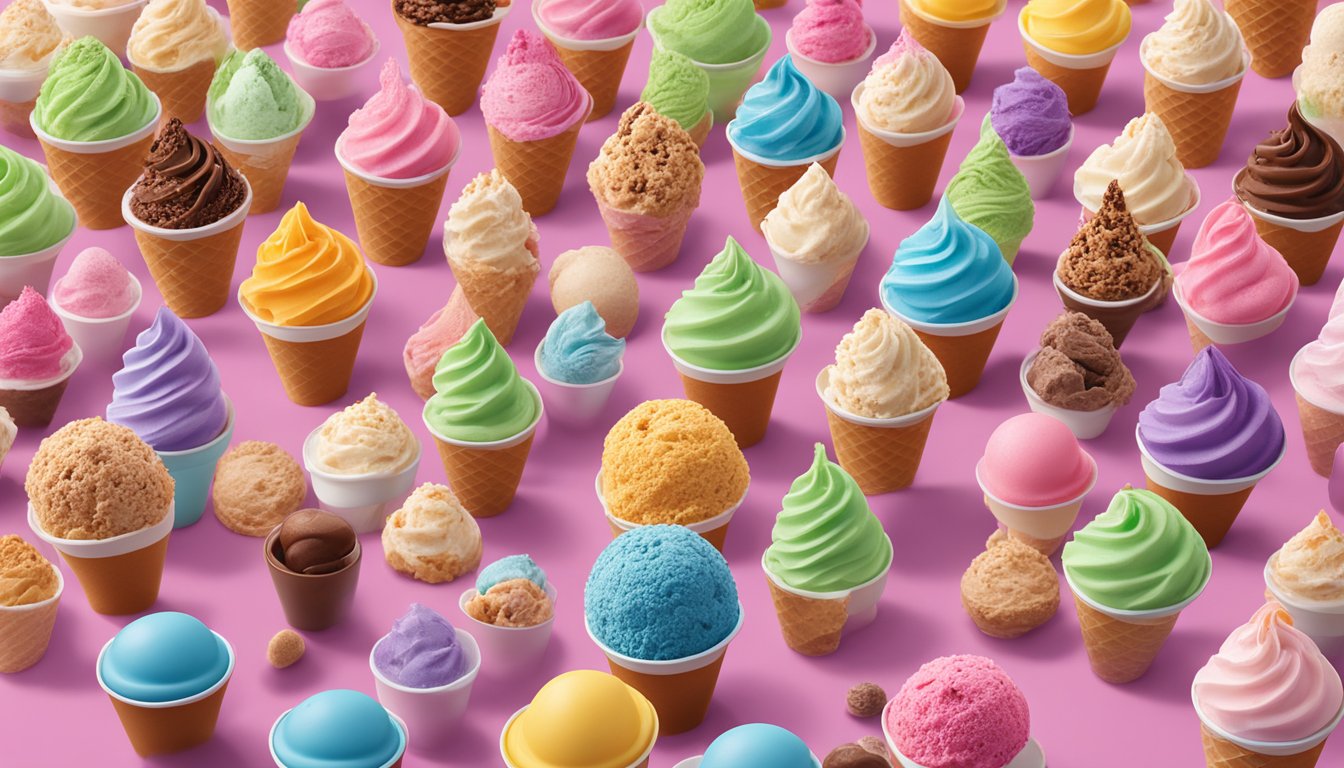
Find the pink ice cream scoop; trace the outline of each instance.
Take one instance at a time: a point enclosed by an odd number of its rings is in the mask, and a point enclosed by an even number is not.
[[[848,62],[858,58],[866,52],[872,40],[872,30],[865,21],[861,5],[853,0],[808,0],[806,6],[795,17],[787,34],[794,50],[806,57],[826,63]]]
[[[995,429],[987,442],[984,455],[976,467],[977,478],[984,489],[998,499],[1009,504],[1026,507],[1041,507],[1059,504],[1075,499],[1087,492],[1095,480],[1097,472],[1095,461],[1079,444],[1073,432],[1062,422],[1052,416],[1036,413],[1026,413],[1008,419]]]
[[[30,287],[25,287],[19,297],[0,310],[0,379],[32,382],[55,378],[64,373],[63,360],[74,344],[59,318],[52,310],[43,297]]]
[[[350,115],[347,128],[336,141],[342,158],[356,169],[372,176],[394,179],[406,179],[426,175],[442,169],[454,159],[460,147],[460,134],[457,126],[441,107],[425,98],[416,87],[405,82],[395,61],[388,59],[380,73],[380,90],[362,107]]]
[[[925,664],[909,678],[888,705],[883,715],[885,728],[901,755],[926,768],[1003,768],[1023,750],[1029,740],[1030,720],[1027,701],[1010,677],[993,661],[982,656],[961,655],[938,658]]]
[[[425,322],[407,341],[403,351],[403,359],[406,371],[415,392],[426,400],[435,393],[432,381],[435,368],[445,350],[458,342],[479,318],[468,302],[460,286],[454,290],[445,306],[432,314]]]
[[[559,37],[582,41],[603,40],[622,37],[636,30],[642,21],[643,13],[639,0],[537,0],[540,4],[537,8],[536,14],[549,31]]]
[[[1247,740],[1265,742],[1290,742],[1308,738],[1331,723],[1344,705],[1344,688],[1339,674],[1308,636],[1292,626],[1292,619],[1276,601],[1262,606],[1247,624],[1235,629],[1205,666],[1195,674],[1192,693],[1204,720],[1230,735]]]
[[[591,108],[591,97],[574,76],[566,69],[552,45],[540,34],[519,28],[514,34],[504,55],[499,58],[494,71],[482,88],[481,109],[486,123],[514,142],[537,141],[558,135],[586,118]]]
[[[1188,261],[1175,279],[1187,307],[1208,320],[1225,324],[1248,324],[1263,321],[1283,310],[1293,302],[1299,287],[1298,277],[1278,251],[1266,243],[1258,234],[1253,220],[1242,204],[1234,198],[1215,207],[1203,222],[1196,238]]]
[[[121,263],[107,251],[98,247],[90,247],[80,252],[75,258],[66,274],[54,284],[51,300],[63,310],[77,316],[95,319],[115,317],[131,309],[137,298],[131,276]]]
[[[295,55],[312,66],[322,68],[341,68],[361,63],[372,55],[374,42],[371,31],[343,0],[310,0],[299,13],[292,17],[288,26],[286,40]]]

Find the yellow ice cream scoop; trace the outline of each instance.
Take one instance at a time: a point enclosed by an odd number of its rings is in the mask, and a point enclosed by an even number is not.
[[[1128,37],[1132,20],[1129,6],[1122,0],[1030,0],[1022,10],[1021,20],[1023,32],[1042,47],[1065,55],[1087,55],[1097,53],[1120,43]]]
[[[644,696],[610,674],[591,670],[578,670],[561,674],[544,685],[529,705],[506,726],[501,739],[501,748],[511,768],[565,768],[572,765],[590,768],[629,768],[641,760],[658,736],[658,722],[654,708]]]
[[[1005,0],[905,0],[910,8],[928,17],[955,22],[969,22],[996,16],[1001,12],[1005,4]]]

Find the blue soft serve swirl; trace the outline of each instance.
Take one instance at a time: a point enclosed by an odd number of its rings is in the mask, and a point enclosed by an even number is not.
[[[797,70],[790,56],[786,55],[772,66],[764,79],[749,89],[733,120],[727,127],[728,136],[738,148],[767,160],[782,162],[796,162],[828,152],[840,145],[843,135],[841,108],[833,98],[815,86]]]

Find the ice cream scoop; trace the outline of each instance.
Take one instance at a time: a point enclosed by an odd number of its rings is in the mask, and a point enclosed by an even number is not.
[[[1093,411],[1110,406],[1117,407],[1129,402],[1136,387],[1134,377],[1122,360],[1108,331],[1099,321],[1077,312],[1065,312],[1047,325],[1040,338],[1041,350],[1035,357],[1026,374],[1027,383],[1044,402],[1052,406],[1077,411]]]
[[[866,125],[875,129],[896,133],[922,133],[944,126],[952,119],[956,104],[956,89],[951,75],[939,59],[923,47],[907,30],[903,30],[889,50],[875,59],[870,72],[863,82],[862,91],[855,108]]]
[[[1025,696],[1004,670],[992,660],[981,656],[962,655],[937,658],[923,665],[907,679],[883,713],[884,729],[891,743],[904,757],[920,766],[964,766],[968,768],[990,768],[1007,766],[1022,750],[1029,740],[1030,714]]]
[[[76,224],[74,208],[67,201],[54,191],[49,178],[40,164],[0,144],[0,257],[22,255],[39,252],[65,240],[72,232]]]
[[[419,603],[412,603],[406,614],[394,621],[392,630],[374,645],[373,661],[380,673],[394,683],[411,688],[435,688],[454,682],[466,672],[467,660],[454,628],[443,616]]]
[[[937,358],[906,323],[884,311],[875,308],[868,310],[840,342],[835,351],[835,365],[830,367],[825,397],[848,413],[871,419],[891,419],[921,411],[947,399],[949,392],[946,373]]]
[[[644,15],[639,0],[538,0],[537,15],[550,31],[563,38],[585,41],[618,38],[637,30]]]
[[[770,161],[794,163],[828,153],[840,145],[844,135],[842,115],[839,105],[830,95],[820,90],[799,72],[791,57],[786,55],[771,66],[763,80],[748,88],[734,120],[727,125],[727,134],[736,149]]]
[[[310,0],[302,5],[301,11],[290,19],[285,38],[287,46],[305,62],[315,67],[328,68],[348,67],[363,62],[373,54],[375,44],[371,31],[344,0]]]
[[[363,399],[328,417],[318,429],[313,442],[313,457],[319,470],[334,474],[394,473],[406,468],[419,456],[418,441],[397,412],[372,393]]]
[[[230,46],[229,39],[217,13],[212,12],[205,0],[151,0],[140,12],[131,31],[126,56],[138,66],[164,71],[185,69],[200,62],[210,62],[212,66],[224,57]]]
[[[423,399],[427,399],[434,394],[432,379],[434,370],[444,351],[459,341],[479,318],[471,308],[460,287],[454,290],[445,306],[437,310],[408,338],[403,351],[403,361],[413,389]]]
[[[1256,210],[1290,219],[1314,219],[1333,215],[1344,211],[1344,151],[1334,138],[1306,121],[1295,103],[1289,110],[1287,126],[1271,134],[1254,148],[1245,168],[1238,172],[1234,180],[1234,189],[1238,198]]]
[[[761,228],[777,257],[806,264],[835,264],[856,258],[868,241],[870,228],[868,222],[850,198],[838,188],[834,180],[818,163],[812,163],[800,178],[779,197],[779,203],[764,219]]]
[[[459,198],[451,207],[444,228],[444,249],[450,264],[489,266],[499,271],[539,268],[537,253],[538,232],[528,212],[523,209],[522,200],[516,188],[496,169],[477,176],[465,186]]]
[[[539,407],[536,397],[520,376],[512,361],[490,332],[483,320],[477,320],[460,341],[445,352],[437,365],[433,379],[436,392],[425,405],[424,420],[437,433],[458,440],[489,443],[519,434],[536,421]]]
[[[536,627],[550,621],[554,615],[554,606],[551,597],[533,581],[525,578],[513,578],[499,582],[483,593],[478,593],[466,601],[462,606],[467,615],[481,623],[504,628],[527,628]]]
[[[30,605],[48,600],[56,595],[61,586],[60,578],[54,566],[35,547],[16,535],[0,536],[0,608]]]
[[[51,309],[44,298],[30,287],[25,287],[19,296],[0,310],[0,380],[27,382],[53,379],[65,373],[71,363],[67,356],[74,344],[59,318]]]
[[[211,127],[232,139],[247,140],[263,140],[275,138],[298,129],[311,115],[311,100],[302,98],[290,77],[261,49],[246,51],[237,50],[227,56],[216,71],[208,92],[207,111]]]
[[[701,64],[729,64],[745,60],[760,51],[769,42],[769,32],[765,25],[759,23],[754,4],[748,0],[670,0],[649,18],[650,28],[660,47],[678,52]]]
[[[387,518],[381,537],[385,558],[395,570],[432,584],[452,581],[477,567],[481,560],[482,538],[478,524],[449,488],[440,484],[426,483],[414,490],[401,506]]]
[[[14,0],[0,12],[0,69],[19,70],[35,70],[47,65],[58,47],[65,38],[65,34],[39,0]]]
[[[700,768],[815,768],[817,763],[807,745],[795,734],[779,726],[762,723],[751,723],[732,728],[716,737],[707,748],[699,764]]]
[[[444,3],[437,0],[394,0],[393,7],[397,14],[418,25],[425,26],[432,24],[467,24],[490,19],[499,7],[508,7],[509,2],[499,3],[494,0],[463,0],[459,2]]]
[[[1075,173],[1074,195],[1088,212],[1099,211],[1106,189],[1114,179],[1126,195],[1130,211],[1138,224],[1155,224],[1175,218],[1186,212],[1193,203],[1191,190],[1176,152],[1174,140],[1159,116],[1151,111],[1130,121],[1112,144],[1099,146],[1084,162]]]
[[[1299,279],[1280,253],[1261,239],[1250,215],[1239,201],[1233,199],[1216,206],[1204,220],[1192,247],[1190,258],[1174,280],[1185,306],[1207,319],[1223,324],[1248,324],[1263,321],[1290,306],[1297,294]]]
[[[961,219],[989,234],[998,245],[1004,258],[1011,264],[1015,259],[1022,241],[1032,231],[1035,210],[1027,180],[1012,162],[1006,144],[994,130],[987,115],[981,126],[980,137],[946,187],[945,196]]]
[[[403,81],[397,61],[389,59],[383,66],[379,76],[380,89],[365,104],[349,115],[348,126],[336,140],[341,159],[363,173],[387,179],[408,179],[430,174],[443,168],[457,157],[461,141],[459,128],[440,106],[424,97],[417,87]],[[306,15],[300,14],[295,21]]]
[[[795,50],[803,56],[825,63],[838,63],[851,61],[865,55],[873,39],[872,29],[865,23],[862,5],[856,0],[807,0],[805,7],[794,17],[788,32],[789,39]]]
[[[548,276],[552,305],[557,314],[584,301],[591,301],[605,322],[607,332],[617,338],[627,338],[639,317],[639,288],[633,270],[613,249],[600,246],[587,246],[561,253],[551,265]]]
[[[1163,78],[1186,85],[1206,85],[1230,78],[1242,72],[1245,66],[1244,41],[1241,32],[1231,16],[1208,0],[1175,0],[1174,8],[1159,28],[1145,38],[1142,54],[1145,67]]]
[[[137,219],[151,226],[167,229],[194,229],[214,224],[238,210],[248,197],[247,183],[215,146],[189,133],[178,118],[173,117],[162,126],[150,149],[143,174],[131,190],[130,209]]]
[[[1097,53],[1120,43],[1128,36],[1132,22],[1129,6],[1122,0],[1030,0],[1023,9],[1020,21],[1023,32],[1042,47],[1067,55],[1085,55]]]
[[[332,762],[374,766],[393,765],[402,758],[407,744],[407,729],[381,705],[368,695],[353,690],[337,689],[323,691],[308,697],[293,708],[281,715],[272,728],[270,738],[270,748],[277,764],[289,768],[318,765]]]
[[[516,31],[505,52],[496,63],[494,71],[482,87],[480,109],[488,125],[514,142],[538,141],[556,136],[586,119],[592,105],[592,98],[573,75],[565,67],[551,43],[539,33],[521,29]]]
[[[605,330],[605,323],[590,301],[586,301],[560,313],[548,330],[541,347],[539,360],[541,371],[549,377],[570,384],[590,384],[611,378],[619,372],[625,348],[625,340],[612,338]]]
[[[52,62],[50,71],[37,98],[33,111],[33,121],[40,130],[55,138],[67,141],[90,142],[120,138],[137,132],[153,120],[157,113],[156,101],[138,77],[123,67],[116,54],[95,38],[83,37],[61,51]]]
[[[1291,373],[1294,386],[1311,403],[1335,412],[1344,412],[1344,289],[1335,296],[1326,321],[1316,339],[1306,344],[1294,360]]]
[[[1108,186],[1096,214],[1082,225],[1059,260],[1056,273],[1057,279],[1070,290],[1094,301],[1107,302],[1131,301],[1149,294],[1164,277],[1164,265],[1160,255],[1154,251],[1140,231],[1134,215],[1130,212],[1128,196],[1123,192],[1119,183],[1113,180]],[[1113,331],[1113,335],[1123,340],[1125,329]]]
[[[1028,66],[1015,70],[1013,81],[995,88],[992,97],[989,119],[993,129],[1004,142],[1012,154],[1021,157],[1031,157],[1050,153],[1064,146],[1070,140],[1072,125],[1066,95],[1061,88]]]
[[[1044,507],[1059,504],[1077,498],[1091,488],[1096,479],[1097,467],[1095,460],[1079,445],[1075,436],[1064,423],[1050,416],[1034,413],[1027,413],[1012,417],[1000,424],[991,434],[982,457],[976,467],[976,476],[984,490],[1008,504],[1026,507]]]
[[[1344,599],[1344,535],[1325,512],[1321,510],[1304,529],[1295,534],[1269,559],[1268,576],[1285,597],[1305,601],[1332,602]]]
[[[532,582],[541,589],[545,589],[547,580],[544,572],[528,554],[515,554],[499,559],[482,568],[477,577],[476,588],[480,594],[485,594],[498,584],[515,579],[525,579]]]
[[[233,651],[224,639],[194,617],[181,612],[158,612],[144,616],[128,624],[117,633],[100,654],[97,664],[98,679],[105,687],[125,699],[141,702],[161,704],[191,697],[211,689],[233,670]]]
[[[279,542],[282,549],[284,566],[293,572],[311,575],[333,573],[347,566],[350,556],[355,553],[357,541],[353,528],[344,520],[336,515],[319,510],[307,509],[290,514],[280,526]]]
[[[708,75],[690,59],[675,50],[656,47],[652,54],[647,81],[640,95],[640,100],[651,104],[659,113],[676,121],[681,127],[689,132],[703,122],[708,111],[709,83]]]
[[[641,694],[612,675],[592,670],[576,670],[559,675],[543,685],[528,705],[505,724],[500,740],[501,751],[511,768],[541,768],[558,765],[584,766],[588,768],[623,768],[641,762],[656,741],[659,730],[658,718],[652,704]]]
[[[52,291],[52,301],[66,311],[82,317],[99,319],[118,316],[129,310],[139,298],[129,273],[117,258],[104,249],[95,246],[85,249],[76,255],[65,275],[54,284]]]

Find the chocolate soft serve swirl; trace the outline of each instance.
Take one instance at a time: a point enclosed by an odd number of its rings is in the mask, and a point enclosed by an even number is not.
[[[1245,167],[1235,178],[1235,190],[1239,199],[1257,210],[1291,219],[1303,220],[1325,217],[1344,211],[1344,151],[1334,139],[1305,120],[1295,102],[1289,111],[1287,127],[1275,132],[1255,147]]]
[[[153,226],[170,229],[193,229],[211,224],[235,212],[247,194],[242,178],[212,145],[188,133],[179,119],[174,118],[164,125],[152,146],[146,160],[144,173],[133,189],[131,211],[141,220]]]

